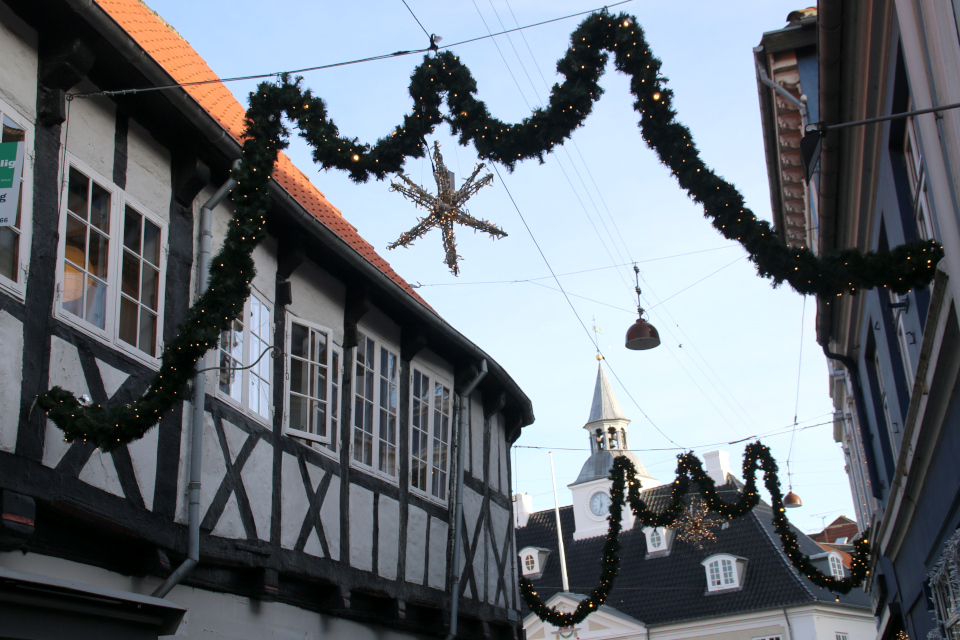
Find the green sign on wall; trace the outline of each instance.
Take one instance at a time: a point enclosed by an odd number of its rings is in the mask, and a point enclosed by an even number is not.
[[[0,144],[0,226],[9,226],[15,224],[19,198],[23,162],[24,142],[8,142]]]

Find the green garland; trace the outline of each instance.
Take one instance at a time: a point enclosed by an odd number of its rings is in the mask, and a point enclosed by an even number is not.
[[[608,519],[609,527],[602,551],[600,583],[570,614],[548,607],[527,578],[520,577],[520,590],[526,604],[540,619],[560,628],[576,624],[604,604],[613,587],[618,571],[622,509],[628,501],[638,523],[634,526],[671,527],[676,523],[684,509],[683,497],[690,491],[690,481],[697,483],[699,492],[710,510],[731,519],[744,516],[760,502],[756,484],[756,471],[762,467],[764,474],[764,483],[771,497],[774,526],[781,539],[783,549],[795,568],[818,586],[843,595],[863,584],[868,572],[870,552],[868,529],[855,540],[849,577],[841,579],[826,576],[812,564],[809,557],[800,551],[797,539],[787,520],[777,473],[778,467],[768,448],[757,441],[747,446],[744,453],[743,474],[746,482],[736,502],[727,502],[719,497],[714,480],[704,472],[700,460],[692,453],[679,455],[676,478],[672,485],[670,504],[660,513],[653,512],[640,497],[640,483],[636,478],[634,465],[624,456],[616,457],[609,477],[613,481]],[[623,494],[628,487],[628,495]]]
[[[255,271],[251,253],[264,236],[264,217],[271,204],[267,186],[279,150],[287,146],[284,112],[313,148],[313,159],[324,167],[345,170],[357,183],[400,171],[407,156],[423,157],[423,138],[446,121],[464,144],[472,143],[481,158],[500,162],[511,169],[521,160],[542,156],[561,143],[584,121],[602,92],[598,82],[612,51],[617,69],[629,75],[635,110],[640,113],[641,135],[725,237],[739,241],[749,253],[760,275],[780,284],[785,281],[802,294],[836,295],[885,285],[898,294],[928,284],[944,251],[933,242],[908,243],[888,252],[861,253],[852,249],[819,258],[807,249],[792,249],[780,243],[769,222],[757,220],[738,191],[703,164],[688,129],[675,121],[671,92],[659,74],[661,62],[650,53],[643,32],[631,15],[600,12],[587,17],[571,36],[572,45],[556,67],[566,81],[554,86],[549,104],[517,124],[508,124],[490,116],[484,103],[474,97],[478,86],[467,68],[450,51],[428,57],[414,70],[409,90],[415,107],[391,133],[372,146],[342,137],[327,116],[325,103],[284,74],[278,84],[262,83],[251,96],[246,118],[242,165],[232,173],[239,183],[233,194],[235,212],[221,251],[213,258],[208,290],[198,300],[163,351],[160,370],[142,399],[123,406],[84,405],[71,393],[57,386],[36,400],[70,441],[81,438],[108,450],[139,438],[181,398],[201,356],[217,344],[221,325],[240,314]],[[445,97],[450,115],[442,116],[440,106]]]

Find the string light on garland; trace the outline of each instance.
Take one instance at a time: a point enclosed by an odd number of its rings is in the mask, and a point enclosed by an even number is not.
[[[459,275],[458,260],[462,257],[457,253],[454,224],[460,224],[488,234],[494,239],[500,239],[508,234],[489,221],[475,219],[464,207],[465,202],[482,188],[492,183],[493,175],[489,173],[478,180],[476,178],[485,165],[481,163],[476,166],[473,172],[458,190],[454,188],[454,175],[446,166],[440,151],[440,145],[435,141],[432,156],[433,173],[438,189],[437,195],[432,195],[401,172],[398,176],[405,184],[391,183],[391,191],[398,191],[407,199],[431,212],[427,217],[419,220],[418,224],[400,236],[398,240],[388,246],[390,250],[411,245],[413,241],[422,237],[433,227],[441,228],[446,264],[454,275]]]
[[[725,518],[743,517],[760,503],[755,474],[762,468],[764,484],[771,497],[774,527],[780,538],[783,550],[795,568],[816,585],[842,595],[862,585],[869,572],[870,552],[870,530],[865,531],[854,541],[849,577],[843,578],[828,576],[813,565],[809,557],[800,551],[797,537],[784,514],[783,497],[778,477],[778,466],[767,447],[757,441],[746,446],[742,467],[744,483],[734,502],[720,498],[714,481],[704,470],[701,462],[692,452],[679,455],[675,480],[672,484],[669,504],[660,513],[652,511],[640,495],[641,483],[637,480],[635,466],[624,456],[615,457],[610,474],[611,485],[608,529],[601,555],[601,570],[599,583],[586,598],[580,601],[573,612],[564,612],[547,606],[531,581],[525,577],[520,577],[520,592],[530,610],[541,619],[556,627],[568,627],[580,623],[591,613],[603,605],[610,593],[618,573],[622,508],[628,503],[640,526],[679,528],[688,509],[683,499],[690,491],[692,482],[696,483],[703,507]]]
[[[342,170],[358,183],[400,172],[407,158],[424,158],[422,139],[446,122],[463,145],[472,144],[480,158],[500,162],[511,171],[518,162],[535,158],[542,161],[555,145],[562,144],[584,121],[603,92],[598,82],[612,53],[616,69],[628,76],[643,141],[650,147],[722,235],[743,245],[760,275],[778,285],[787,282],[799,293],[831,297],[882,286],[899,295],[930,283],[944,249],[933,241],[905,243],[889,251],[866,252],[850,249],[819,257],[808,249],[795,250],[779,242],[770,223],[756,218],[737,189],[712,171],[700,157],[689,130],[674,119],[673,94],[635,18],[627,14],[611,15],[605,11],[589,15],[571,35],[571,45],[556,67],[564,82],[554,84],[548,104],[515,125],[492,118],[484,102],[476,99],[477,83],[466,66],[449,50],[430,55],[412,72],[409,91],[414,107],[391,132],[372,145],[342,136],[328,115],[325,102],[300,86],[300,81],[282,73],[277,82],[264,82],[251,94],[244,132],[242,163],[232,174],[238,183],[232,194],[235,212],[222,247],[213,260],[208,289],[189,310],[175,337],[165,343],[159,371],[142,397],[130,405],[82,405],[73,393],[56,386],[36,400],[69,441],[84,439],[107,451],[139,438],[182,398],[198,359],[218,342],[221,325],[240,315],[256,268],[250,254],[264,237],[265,216],[272,206],[268,184],[279,150],[286,147],[288,131],[281,116],[286,114],[313,149],[313,160],[323,168]],[[445,99],[448,113],[440,113]]]
[[[706,543],[717,541],[714,529],[720,525],[720,521],[710,511],[707,505],[694,499],[689,506],[688,510],[678,519],[676,531],[679,539],[694,546],[699,550],[703,549]]]

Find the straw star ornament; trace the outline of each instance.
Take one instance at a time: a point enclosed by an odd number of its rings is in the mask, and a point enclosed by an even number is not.
[[[399,239],[388,246],[391,250],[401,246],[407,247],[435,227],[441,229],[446,263],[454,275],[459,275],[458,260],[462,257],[457,253],[454,224],[460,224],[488,234],[494,239],[505,237],[506,233],[490,221],[477,219],[470,215],[464,206],[467,200],[484,187],[492,183],[493,174],[476,179],[485,164],[478,164],[472,173],[458,190],[454,189],[454,174],[447,169],[440,152],[439,144],[435,142],[431,153],[434,176],[439,190],[436,195],[430,193],[401,172],[397,174],[402,183],[391,182],[391,190],[400,192],[404,197],[431,212],[427,217],[419,219],[418,224],[401,235]]]

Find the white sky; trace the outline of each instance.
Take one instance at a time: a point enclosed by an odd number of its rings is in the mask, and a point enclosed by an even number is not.
[[[805,504],[788,515],[803,530],[812,532],[842,513],[854,516],[840,448],[833,440],[826,364],[814,332],[815,300],[807,300],[800,361],[802,296],[758,278],[741,248],[717,234],[640,138],[626,80],[611,65],[601,82],[606,92],[581,130],[543,165],[531,161],[502,176],[556,274],[594,270],[560,279],[584,325],[601,327],[600,345],[614,374],[610,378],[625,414],[632,419],[629,442],[652,473],[663,480],[673,477],[676,451],[650,420],[678,444],[702,454],[710,445],[776,432],[762,439],[779,459],[783,484],[795,412],[802,426],[829,423],[796,432],[792,457],[793,487]],[[469,202],[470,213],[500,225],[510,236],[495,242],[466,228],[457,233],[462,275],[453,278],[445,264],[438,230],[409,248],[388,252],[385,248],[423,214],[380,181],[355,186],[343,174],[316,172],[305,144],[296,140],[288,152],[313,181],[406,280],[425,285],[418,291],[443,317],[505,367],[531,399],[537,419],[519,439],[513,452],[515,488],[533,495],[536,510],[553,507],[547,449],[553,448],[562,505],[571,501],[568,489],[587,456],[586,422],[596,374],[595,348],[555,283],[498,178]],[[777,0],[744,0],[734,3],[676,0],[662,3],[632,2],[612,9],[636,15],[674,90],[678,119],[690,128],[706,162],[739,188],[758,217],[771,218],[752,51],[765,31],[783,28],[788,12],[803,5]],[[305,67],[424,47],[429,41],[401,1],[349,2],[218,0],[149,0],[150,6],[173,25],[222,78]],[[540,75],[556,83],[555,65],[580,17],[496,38],[506,62],[490,39],[455,48],[478,82],[479,94],[495,117],[518,122],[548,94]],[[368,143],[388,134],[410,108],[409,76],[422,57],[409,56],[306,74],[304,84],[324,99],[342,134]],[[526,0],[406,0],[428,31],[451,43],[488,33],[476,7],[494,32],[505,26],[523,25],[594,8],[588,0],[541,2]],[[640,262],[645,305],[664,342],[656,350],[634,353],[623,348],[623,334],[635,319],[632,261]],[[439,140],[448,165],[462,180],[477,162],[472,148],[459,147],[443,126],[428,141]],[[412,160],[406,172],[434,192],[428,161]],[[744,444],[724,445],[738,474]],[[254,82],[228,84],[244,105]]]

